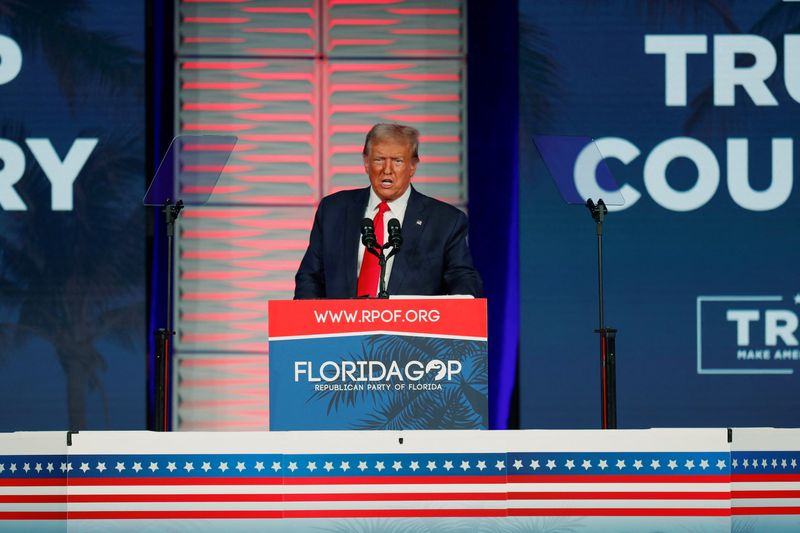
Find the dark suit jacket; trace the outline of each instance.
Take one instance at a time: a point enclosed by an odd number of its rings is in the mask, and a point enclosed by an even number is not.
[[[432,295],[465,294],[482,297],[482,280],[473,265],[467,242],[468,223],[464,213],[452,206],[419,193],[412,187],[402,226],[403,245],[395,257],[387,289],[389,295]],[[351,298],[356,296],[357,282],[357,257],[360,238],[360,227],[369,199],[369,187],[362,189],[342,191],[323,198],[319,205],[311,232],[309,245],[295,278],[295,299],[332,298]]]

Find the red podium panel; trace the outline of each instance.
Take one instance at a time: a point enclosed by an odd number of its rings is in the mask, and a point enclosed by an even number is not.
[[[269,301],[270,391],[270,429],[278,430],[365,429],[483,429],[488,427],[488,375],[486,301],[482,299],[444,298]]]

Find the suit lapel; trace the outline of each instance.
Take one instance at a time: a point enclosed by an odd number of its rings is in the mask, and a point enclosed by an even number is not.
[[[399,252],[395,256],[387,291],[391,294],[399,294],[402,289],[405,277],[409,270],[408,258],[411,251],[417,247],[424,229],[426,220],[426,198],[411,187],[411,192],[406,210],[402,227],[403,244]]]
[[[365,213],[369,199],[369,187],[360,189],[355,201],[350,204],[347,209],[344,232],[344,246],[343,250],[347,284],[347,293],[356,297],[357,287],[357,276],[358,254],[360,239],[360,225]]]

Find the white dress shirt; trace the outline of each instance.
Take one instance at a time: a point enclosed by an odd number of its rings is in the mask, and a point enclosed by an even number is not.
[[[388,236],[388,223],[390,219],[394,218],[398,220],[402,227],[409,197],[410,197],[411,187],[409,186],[403,194],[398,198],[392,201],[387,202],[389,210],[384,213],[383,229],[384,241]],[[382,201],[377,195],[372,187],[370,187],[370,193],[367,207],[363,217],[367,218],[374,219],[378,211],[378,206]],[[365,246],[359,241],[357,269],[356,276],[360,273],[365,250]],[[388,287],[394,259],[394,256],[387,261],[385,278],[386,286]],[[377,286],[373,294],[377,294]]]

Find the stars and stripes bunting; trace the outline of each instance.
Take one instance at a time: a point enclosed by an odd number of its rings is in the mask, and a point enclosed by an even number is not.
[[[628,452],[606,453],[583,453],[264,454],[85,455],[55,456],[17,456],[0,458],[0,519],[64,520],[68,507],[70,518],[276,518],[538,516],[730,516],[730,454],[715,452],[644,453]],[[756,468],[771,468],[773,460],[798,476],[796,454],[763,455],[768,467],[759,459]]]
[[[81,520],[102,527],[124,523],[212,519],[213,529],[238,520],[264,520],[280,528],[278,519],[321,519],[317,523],[353,519],[488,520],[500,532],[515,520],[536,520],[549,517],[622,521],[643,520],[676,525],[707,523],[722,531],[742,520],[796,519],[800,514],[800,453],[791,434],[775,444],[768,433],[751,448],[734,447],[725,437],[725,430],[647,430],[638,432],[480,431],[215,433],[81,432],[66,446],[62,434],[0,434],[0,531],[51,527],[59,521]]]

